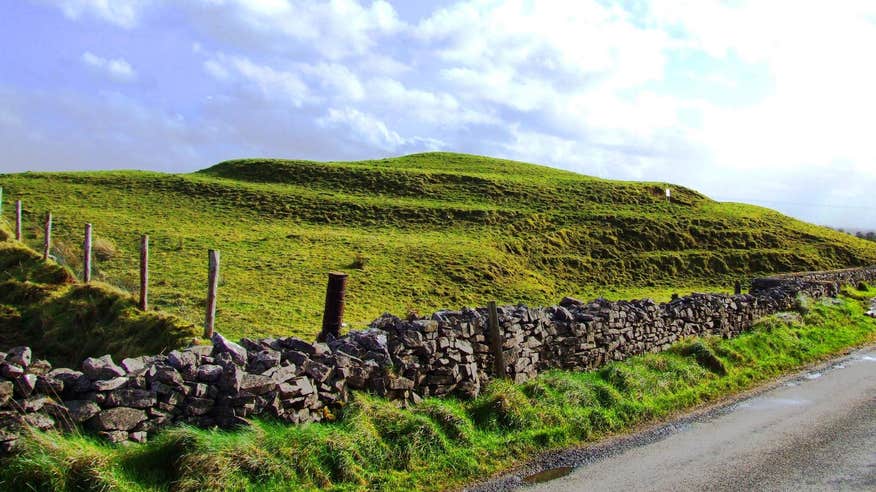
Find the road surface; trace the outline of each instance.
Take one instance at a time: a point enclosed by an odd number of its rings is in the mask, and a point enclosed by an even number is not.
[[[520,487],[521,492],[550,491],[646,491],[711,490],[745,491],[776,490],[859,490],[876,491],[876,348],[870,347],[787,381],[775,388],[696,418],[685,420],[620,440],[597,451],[571,450],[553,457],[554,464],[574,465],[568,475],[538,484]],[[520,478],[509,480],[507,476],[504,483],[494,483],[492,488],[506,489],[520,484]]]

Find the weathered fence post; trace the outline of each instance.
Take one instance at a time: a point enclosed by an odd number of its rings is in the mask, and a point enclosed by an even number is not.
[[[140,248],[140,290],[139,307],[141,311],[146,311],[148,306],[148,280],[149,238],[148,234],[141,237]]]
[[[16,215],[15,236],[17,241],[22,241],[22,207],[21,200],[16,200]]]
[[[216,308],[219,271],[219,262],[220,258],[219,251],[215,250],[208,250],[208,289],[204,333],[204,338],[211,338],[214,332],[214,328]]]
[[[48,261],[50,251],[51,243],[52,213],[47,211],[46,216],[44,230],[44,244],[43,259]]]
[[[490,344],[494,359],[494,373],[496,378],[506,378],[506,367],[504,358],[503,341],[499,327],[497,305],[495,301],[488,301],[488,332]]]
[[[735,295],[739,295],[742,293],[742,289],[741,282],[737,280],[735,283],[734,288],[734,293]]]
[[[91,280],[91,271],[92,249],[92,224],[86,222],[85,227],[85,235],[83,247],[83,281],[88,284]]]
[[[340,334],[340,329],[342,325],[345,306],[345,302],[346,284],[348,275],[341,272],[330,272],[328,275],[328,281],[325,300],[322,329],[316,341],[322,342],[326,341],[330,335],[337,338]]]

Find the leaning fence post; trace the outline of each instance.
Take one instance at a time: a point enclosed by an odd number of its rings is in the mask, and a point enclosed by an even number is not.
[[[43,259],[48,261],[51,244],[52,213],[47,211],[46,216],[44,230],[44,244]]]
[[[91,280],[91,271],[92,249],[92,224],[86,222],[85,227],[85,235],[83,247],[83,281],[88,284]]]
[[[145,311],[147,310],[148,302],[148,280],[149,238],[148,234],[141,237],[140,250],[140,291],[139,306],[140,310]]]
[[[329,335],[337,338],[340,334],[340,329],[342,325],[345,306],[345,300],[346,284],[348,275],[340,272],[330,272],[328,276],[328,281],[325,300],[322,329],[316,340],[323,342],[327,340]]]
[[[488,301],[488,328],[490,344],[494,359],[494,373],[496,378],[505,378],[506,374],[506,367],[504,359],[503,342],[499,327],[497,305],[495,301]]]
[[[220,255],[218,250],[208,250],[208,289],[205,321],[204,334],[204,338],[211,338],[214,332],[215,314],[216,310]]]
[[[15,234],[16,240],[20,242],[22,239],[22,207],[21,200],[16,200],[16,217]]]

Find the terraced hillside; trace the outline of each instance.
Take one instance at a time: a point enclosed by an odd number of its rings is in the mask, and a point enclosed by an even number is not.
[[[77,271],[82,223],[93,222],[97,236],[113,241],[116,251],[97,262],[99,279],[136,291],[138,238],[143,232],[152,235],[153,300],[158,307],[196,324],[202,317],[208,247],[223,252],[217,329],[231,336],[294,334],[311,337],[319,330],[326,272],[338,269],[349,273],[347,320],[354,328],[366,324],[385,310],[398,314],[480,304],[491,298],[508,303],[548,304],[565,295],[620,297],[669,294],[672,290],[727,289],[736,278],[765,273],[847,267],[876,263],[876,244],[789,218],[771,210],[747,205],[715,202],[694,191],[673,186],[673,203],[665,202],[664,184],[608,181],[541,166],[461,154],[429,153],[382,160],[328,163],[265,159],[228,161],[194,174],[177,175],[132,171],[65,173],[29,173],[0,176],[7,203],[3,215],[11,219],[10,200],[23,199],[25,206],[26,242],[34,246],[41,242],[41,215],[50,208],[55,215],[56,256]]]

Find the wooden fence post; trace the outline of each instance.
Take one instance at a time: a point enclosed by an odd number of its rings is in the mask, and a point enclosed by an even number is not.
[[[83,247],[83,281],[88,284],[91,280],[91,272],[92,250],[92,223],[85,223],[85,235]]]
[[[21,200],[16,200],[16,217],[15,234],[16,240],[20,242],[22,239],[22,207]]]
[[[742,289],[741,282],[737,280],[735,283],[734,288],[734,293],[735,295],[739,295],[742,293]]]
[[[43,259],[48,261],[50,251],[51,243],[52,216],[51,212],[47,212],[46,215],[44,230],[44,244]]]
[[[329,335],[337,338],[340,334],[340,329],[342,325],[345,306],[345,295],[347,278],[347,274],[338,272],[331,272],[328,277],[328,281],[324,309],[324,313],[322,329],[316,341],[322,342],[326,341]]]
[[[219,262],[220,258],[219,251],[215,250],[208,250],[208,289],[204,333],[204,338],[211,338],[214,332],[215,317],[217,300],[217,294],[219,271]]]
[[[140,249],[140,290],[139,307],[141,311],[146,311],[148,306],[148,283],[149,269],[148,265],[149,257],[149,236],[144,234],[141,238]]]
[[[503,338],[501,335],[498,320],[498,316],[497,305],[495,301],[488,301],[488,328],[490,344],[494,359],[494,374],[497,379],[506,378],[506,371],[503,348]]]

